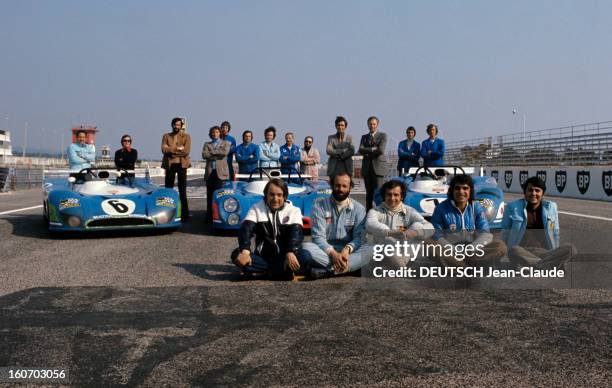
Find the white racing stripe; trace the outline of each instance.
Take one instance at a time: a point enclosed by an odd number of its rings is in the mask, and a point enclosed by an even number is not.
[[[24,211],[35,209],[43,207],[43,205],[38,205],[36,206],[35,206],[24,208],[0,212],[0,215],[5,215],[14,213]]]
[[[608,218],[604,217],[589,215],[576,213],[563,211],[558,211],[558,213],[573,216],[586,218],[599,220],[612,222],[612,218]]]

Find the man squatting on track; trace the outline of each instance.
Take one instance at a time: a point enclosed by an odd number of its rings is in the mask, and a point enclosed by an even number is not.
[[[231,255],[232,262],[240,268],[246,277],[256,277],[269,276],[273,278],[292,279],[294,273],[303,273],[308,270],[309,254],[299,247],[303,240],[302,217],[300,209],[287,202],[288,194],[288,187],[286,182],[281,179],[273,178],[266,185],[264,189],[264,198],[250,208],[239,230],[238,238],[239,246]],[[255,236],[255,249],[252,251],[251,240]]]

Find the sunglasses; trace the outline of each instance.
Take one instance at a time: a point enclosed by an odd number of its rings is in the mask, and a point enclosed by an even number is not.
[[[122,140],[122,143],[129,143],[133,142],[129,139],[126,139]]]

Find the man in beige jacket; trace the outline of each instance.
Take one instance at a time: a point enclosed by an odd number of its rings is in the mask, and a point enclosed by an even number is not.
[[[229,141],[221,139],[221,130],[219,126],[212,126],[209,131],[209,136],[211,141],[205,143],[202,150],[202,158],[206,161],[205,176],[207,191],[207,199],[206,222],[213,222],[213,217],[212,206],[214,191],[218,189],[222,186],[224,181],[229,179],[230,175],[227,158],[230,151],[231,145]]]
[[[191,164],[190,160],[191,136],[185,132],[185,119],[176,117],[171,120],[172,132],[164,134],[161,145],[161,150],[163,154],[162,167],[165,171],[165,188],[174,188],[175,177],[178,176],[178,186],[181,203],[181,218],[184,223],[189,217],[189,210],[186,191],[187,171]]]

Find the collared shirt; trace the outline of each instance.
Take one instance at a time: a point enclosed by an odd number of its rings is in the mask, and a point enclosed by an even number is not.
[[[357,202],[351,199],[348,206],[339,211],[332,197],[328,198],[318,198],[312,208],[312,228],[311,233],[313,242],[319,246],[323,251],[328,252],[332,248],[338,251],[342,250],[345,246],[349,246],[353,253],[361,247],[365,224],[366,212],[364,206]]]

